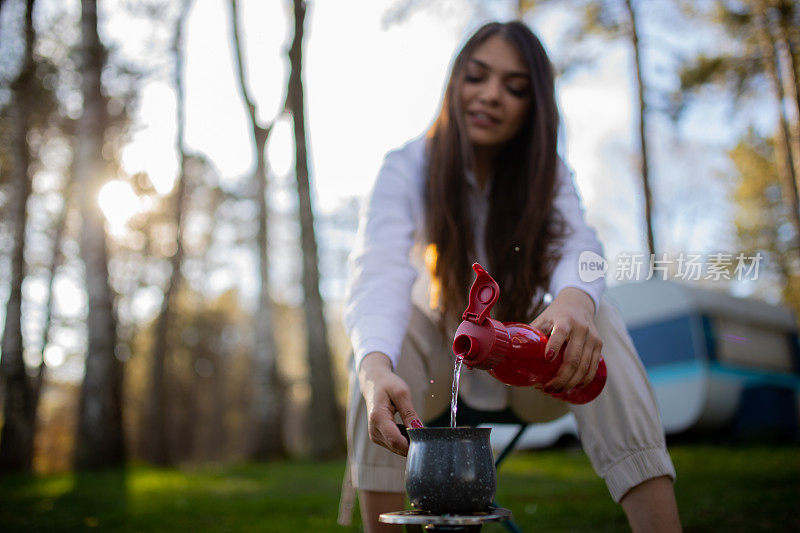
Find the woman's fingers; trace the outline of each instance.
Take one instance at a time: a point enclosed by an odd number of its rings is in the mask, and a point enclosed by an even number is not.
[[[584,386],[589,384],[593,380],[596,375],[599,365],[601,358],[601,351],[602,343],[596,344],[592,353],[592,360],[590,370],[581,382],[579,386]]]
[[[388,384],[385,388],[383,394],[373,402],[372,408],[369,410],[368,421],[369,432],[371,440],[395,453],[405,456],[408,451],[408,440],[403,436],[395,423],[394,418],[395,413],[400,413],[406,427],[423,427],[411,401],[411,396],[407,385],[398,378],[397,382]]]
[[[562,362],[556,374],[545,386],[545,392],[552,393],[559,393],[572,387],[573,381],[576,385],[584,374],[580,372],[589,364],[584,362],[584,346],[586,337],[584,333],[573,330],[569,337]]]
[[[391,451],[400,455],[406,456],[408,452],[409,442],[402,434],[391,418],[386,424],[382,424],[380,429],[384,446]]]
[[[591,372],[593,347],[587,340],[586,338],[580,352],[574,357],[577,359],[577,363],[574,367],[574,371],[560,391],[564,392],[571,389],[581,384],[587,375]]]
[[[581,352],[579,356],[579,362],[575,371],[561,390],[567,390],[588,384],[594,377],[599,366],[600,354],[602,343],[598,333],[592,327],[586,329],[586,334]]]
[[[589,382],[594,378],[599,364],[602,342],[595,329],[594,316],[595,305],[590,295],[579,289],[566,286],[534,321],[531,325],[545,334],[549,336],[544,355],[546,362],[553,362],[564,347],[563,357],[553,378],[541,387],[546,393],[557,393],[566,391]]]
[[[394,422],[394,415],[392,411],[384,406],[375,406],[370,412],[368,418],[368,424],[370,437],[372,441],[396,453],[403,455],[403,446],[405,442],[407,454],[407,444],[401,434]]]
[[[546,313],[543,313],[538,316],[535,319],[530,325],[535,329],[549,336],[552,329],[554,325],[552,320],[548,318]]]
[[[407,387],[403,387],[397,392],[390,391],[391,400],[406,427],[410,427],[415,428],[422,427],[419,417],[412,403],[410,391]]]
[[[561,351],[562,347],[570,335],[570,327],[567,325],[556,324],[551,327],[549,331],[544,331],[544,333],[549,334],[549,338],[545,348],[545,360],[548,362],[552,361],[557,355]]]

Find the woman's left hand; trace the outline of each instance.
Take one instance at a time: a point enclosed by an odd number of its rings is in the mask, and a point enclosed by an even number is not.
[[[530,325],[549,336],[545,351],[545,359],[552,362],[566,342],[566,347],[563,360],[557,373],[542,389],[546,393],[557,393],[564,392],[578,386],[588,384],[595,376],[601,356],[602,341],[595,326],[594,317],[595,308],[593,299],[586,293],[578,288],[566,286]]]

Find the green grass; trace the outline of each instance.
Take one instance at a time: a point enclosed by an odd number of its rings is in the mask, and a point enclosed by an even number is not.
[[[320,463],[290,461],[277,463],[233,466],[212,466],[167,470],[137,466],[126,470],[47,476],[7,476],[0,478],[0,531],[107,530],[130,531],[349,531],[335,524],[343,462]],[[685,531],[800,531],[800,446],[763,446],[735,447],[686,445],[670,448],[679,475],[676,489]],[[582,451],[553,450],[512,455],[500,469],[497,500],[513,512],[516,522],[526,531],[627,531],[627,523],[621,509],[612,502],[602,481],[595,475]],[[498,526],[483,528],[488,532],[504,531]]]

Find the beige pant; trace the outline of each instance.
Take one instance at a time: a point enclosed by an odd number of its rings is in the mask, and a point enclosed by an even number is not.
[[[604,390],[594,401],[583,405],[572,405],[554,399],[532,387],[513,387],[504,385],[481,370],[462,371],[459,398],[474,408],[484,410],[499,410],[508,406],[525,422],[543,422],[553,420],[570,411],[576,416],[582,445],[595,470],[606,482],[612,497],[617,503],[629,489],[648,479],[666,475],[675,478],[675,471],[665,446],[664,436],[653,392],[646,374],[619,314],[607,301],[603,300],[595,318],[596,326],[603,341],[603,356],[607,365],[608,377]],[[430,421],[449,407],[454,359],[450,345],[452,339],[444,338],[438,329],[423,312],[414,308],[396,371],[409,385],[414,405],[425,421]],[[349,403],[347,415],[348,470],[345,474],[340,522],[345,521],[353,502],[353,486],[361,491],[404,492],[405,458],[369,441],[366,408],[355,374],[351,370]]]

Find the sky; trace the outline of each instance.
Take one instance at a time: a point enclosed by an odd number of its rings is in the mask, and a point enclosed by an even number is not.
[[[436,11],[420,10],[405,23],[382,29],[381,18],[393,2],[340,1],[311,3],[307,18],[304,66],[307,105],[306,114],[318,208],[325,210],[333,209],[343,197],[363,195],[376,173],[384,153],[423,131],[435,112],[449,60],[466,20],[443,20]],[[254,165],[248,124],[235,79],[230,41],[230,14],[225,1],[196,0],[187,24],[186,98],[187,102],[186,143],[192,148],[208,155],[224,176],[233,179],[248,174]],[[277,117],[284,98],[288,64],[285,54],[290,39],[288,3],[243,1],[240,8],[249,85],[259,109],[259,119],[267,123]],[[148,126],[128,150],[149,160],[156,184],[169,184],[176,171],[173,145],[174,125],[164,123],[163,116],[174,116],[174,98],[170,86],[156,81],[144,89],[139,120]],[[280,176],[289,172],[292,164],[291,130],[285,116],[272,136],[268,154],[274,173]],[[129,170],[141,165],[141,157],[130,157]]]

